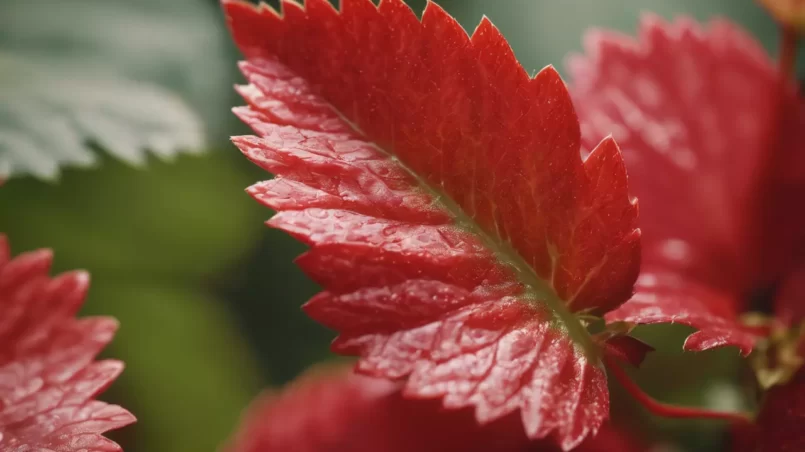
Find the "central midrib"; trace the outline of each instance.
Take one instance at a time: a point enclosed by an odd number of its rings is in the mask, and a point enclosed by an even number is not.
[[[478,236],[486,247],[493,251],[494,256],[502,263],[513,269],[518,280],[524,285],[525,289],[519,296],[522,300],[534,304],[544,303],[554,316],[553,327],[558,328],[568,334],[575,345],[593,362],[599,362],[599,355],[598,350],[586,328],[556,293],[548,282],[539,277],[533,269],[513,247],[507,242],[502,241],[489,234],[482,228],[447,194],[434,188],[414,171],[393,154],[372,143],[375,148],[396,163],[414,178],[419,185],[429,194],[434,201],[446,209],[455,219],[456,226]],[[367,136],[355,128],[363,137]]]
[[[582,352],[591,363],[602,366],[598,349],[586,328],[553,289],[550,284],[538,276],[534,270],[510,244],[502,241],[489,234],[482,228],[447,194],[434,188],[394,154],[379,146],[370,138],[353,122],[344,116],[339,109],[330,104],[332,111],[354,130],[357,135],[363,138],[379,152],[401,167],[405,171],[429,194],[434,203],[442,205],[455,219],[456,226],[478,236],[486,247],[493,251],[494,256],[502,263],[513,269],[518,279],[525,288],[519,297],[533,305],[544,303],[554,316],[553,327],[563,331],[569,336],[574,346]]]

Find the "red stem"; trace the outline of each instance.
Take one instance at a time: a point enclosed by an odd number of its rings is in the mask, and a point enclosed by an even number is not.
[[[751,423],[751,416],[745,413],[727,412],[714,411],[702,408],[677,406],[659,402],[644,392],[639,387],[618,364],[614,359],[606,356],[605,361],[609,370],[627,391],[633,397],[650,412],[658,416],[673,418],[700,418],[725,420],[733,422],[746,423]]]

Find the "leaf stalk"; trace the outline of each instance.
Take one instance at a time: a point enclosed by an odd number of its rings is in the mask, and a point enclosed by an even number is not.
[[[741,412],[727,412],[717,411],[696,407],[687,407],[668,404],[658,401],[643,391],[620,366],[612,357],[605,357],[605,361],[608,369],[615,378],[627,391],[632,396],[645,408],[650,412],[658,416],[670,418],[691,418],[724,420],[735,423],[752,423],[752,417],[750,414]]]

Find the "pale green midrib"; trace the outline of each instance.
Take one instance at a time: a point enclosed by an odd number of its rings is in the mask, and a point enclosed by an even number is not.
[[[454,201],[442,191],[435,189],[425,180],[393,154],[372,143],[371,144],[380,152],[392,160],[413,177],[416,181],[432,198],[434,202],[444,207],[455,219],[456,226],[469,232],[481,238],[482,243],[489,249],[493,251],[494,256],[501,262],[514,270],[517,278],[526,288],[520,295],[524,300],[533,300],[534,305],[542,301],[554,315],[554,326],[566,332],[576,346],[593,362],[597,362],[599,358],[598,350],[586,328],[556,293],[548,282],[539,277],[533,269],[509,243],[497,239],[488,233]]]
[[[538,276],[534,270],[510,244],[496,239],[484,230],[447,194],[434,188],[395,155],[379,146],[364,133],[357,125],[342,114],[340,110],[328,102],[332,111],[354,130],[360,136],[366,138],[366,142],[397,164],[413,178],[431,197],[436,204],[440,204],[455,218],[456,226],[480,237],[483,244],[493,252],[500,262],[509,266],[515,271],[517,278],[526,288],[520,295],[524,300],[533,299],[533,304],[543,302],[554,315],[553,326],[567,333],[576,348],[584,354],[590,362],[600,366],[601,362],[599,350],[586,328],[553,289],[550,284]]]

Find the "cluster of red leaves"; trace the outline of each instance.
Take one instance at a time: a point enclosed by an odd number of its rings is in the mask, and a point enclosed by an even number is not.
[[[805,262],[805,214],[790,203],[805,194],[805,163],[800,136],[805,117],[795,98],[786,99],[788,126],[780,129],[775,121],[780,81],[769,58],[752,38],[728,22],[715,21],[705,28],[685,18],[670,25],[655,17],[645,18],[637,41],[611,32],[594,32],[587,36],[587,56],[570,59],[574,95],[587,148],[591,148],[595,134],[608,129],[622,146],[630,177],[630,190],[641,199],[641,228],[643,232],[643,263],[634,298],[608,315],[606,319],[648,323],[679,322],[699,329],[685,342],[685,349],[699,351],[726,345],[738,346],[746,356],[761,332],[741,324],[738,315],[744,310],[751,291],[769,284],[781,284],[776,303],[786,324],[800,321],[805,291],[802,281],[802,267]],[[777,135],[781,144],[773,148],[769,136]]]
[[[122,371],[123,364],[114,360],[95,361],[95,357],[113,336],[118,324],[112,319],[99,317],[78,319],[74,317],[83,302],[89,285],[89,275],[81,271],[66,273],[54,278],[48,276],[52,258],[48,249],[30,252],[11,259],[8,245],[4,236],[0,235],[0,450],[5,451],[111,452],[121,450],[117,444],[100,435],[104,432],[130,424],[135,418],[121,407],[94,400]]]
[[[316,370],[294,382],[280,393],[269,393],[258,399],[247,414],[243,427],[227,450],[233,452],[377,452],[405,452],[409,451],[434,452],[498,451],[503,452],[560,452],[556,445],[547,440],[535,441],[527,439],[516,416],[509,416],[482,427],[478,426],[470,410],[446,410],[435,400],[411,400],[402,396],[399,383],[357,375],[346,368]],[[595,437],[590,438],[577,448],[578,452],[638,452],[647,450],[631,436],[606,425]]]
[[[229,26],[246,60],[240,67],[250,84],[237,88],[249,105],[234,110],[258,135],[233,139],[249,159],[278,177],[248,189],[258,201],[280,212],[268,222],[312,246],[298,264],[325,289],[304,306],[308,315],[341,333],[332,346],[336,352],[360,356],[358,372],[400,381],[401,389],[386,398],[429,406],[474,413],[480,431],[521,413],[526,438],[533,440],[552,436],[565,451],[575,447],[601,427],[609,408],[602,354],[638,361],[646,350],[624,336],[604,347],[590,336],[582,319],[601,314],[608,322],[682,323],[699,329],[683,345],[690,351],[737,345],[745,356],[770,330],[745,324],[740,318],[752,290],[777,285],[775,326],[789,327],[801,321],[805,295],[805,211],[790,208],[805,192],[805,156],[799,152],[805,111],[793,89],[782,84],[768,57],[752,39],[727,22],[715,22],[705,28],[687,19],[670,25],[652,17],[645,20],[637,40],[606,32],[589,35],[586,55],[571,59],[573,104],[563,81],[550,66],[530,78],[517,62],[503,37],[485,18],[470,37],[443,10],[430,2],[420,21],[400,0],[342,0],[340,13],[324,0],[308,0],[304,7],[285,0],[280,14],[268,7],[224,0]],[[796,378],[788,387],[770,391],[754,437],[762,450],[784,450],[802,439],[773,433],[777,426],[799,420],[800,408],[770,409],[798,397],[801,385]],[[598,140],[611,133],[623,147],[633,193],[641,199],[642,251],[636,204],[629,196],[620,150],[612,139]],[[283,398],[267,404],[268,419],[298,408]],[[382,417],[379,413],[371,430],[394,437]],[[386,414],[390,401],[377,405],[372,397],[371,409]],[[447,430],[450,415],[441,413]]]
[[[543,438],[552,433],[565,450],[573,448],[602,425],[609,408],[606,380],[598,349],[574,313],[581,311],[603,313],[629,298],[639,266],[639,232],[636,228],[637,209],[626,190],[626,176],[619,150],[612,140],[603,140],[583,163],[580,154],[580,130],[568,91],[553,67],[529,78],[500,33],[485,19],[471,37],[439,7],[430,3],[420,21],[401,0],[383,1],[378,8],[367,0],[344,0],[340,14],[325,0],[311,0],[303,7],[284,1],[284,18],[269,8],[225,1],[226,14],[236,42],[248,60],[240,66],[250,84],[238,89],[249,105],[234,111],[260,135],[233,139],[248,158],[278,177],[251,187],[249,192],[262,203],[280,212],[269,221],[313,247],[298,262],[325,290],[304,307],[310,316],[341,333],[332,348],[340,353],[361,355],[358,370],[368,375],[405,380],[404,394],[413,398],[441,398],[446,408],[474,407],[478,422],[487,423],[519,410],[529,438]]]
[[[794,89],[783,84],[772,63],[755,40],[727,21],[714,21],[705,27],[685,18],[669,25],[656,17],[644,18],[637,41],[611,32],[592,32],[586,39],[587,56],[570,59],[574,95],[586,146],[591,149],[595,135],[603,130],[611,131],[622,147],[630,177],[630,190],[641,199],[641,228],[643,232],[643,263],[634,298],[606,316],[608,320],[642,323],[681,323],[699,329],[684,344],[685,349],[699,351],[724,346],[737,346],[745,356],[775,328],[796,328],[805,312],[805,212],[794,207],[805,195],[804,106]],[[805,434],[802,430],[804,386],[801,375],[784,388],[774,388],[767,394],[759,419],[758,451],[805,450]],[[753,307],[746,305],[753,288],[775,286],[772,324],[763,328],[742,322],[740,315]]]

